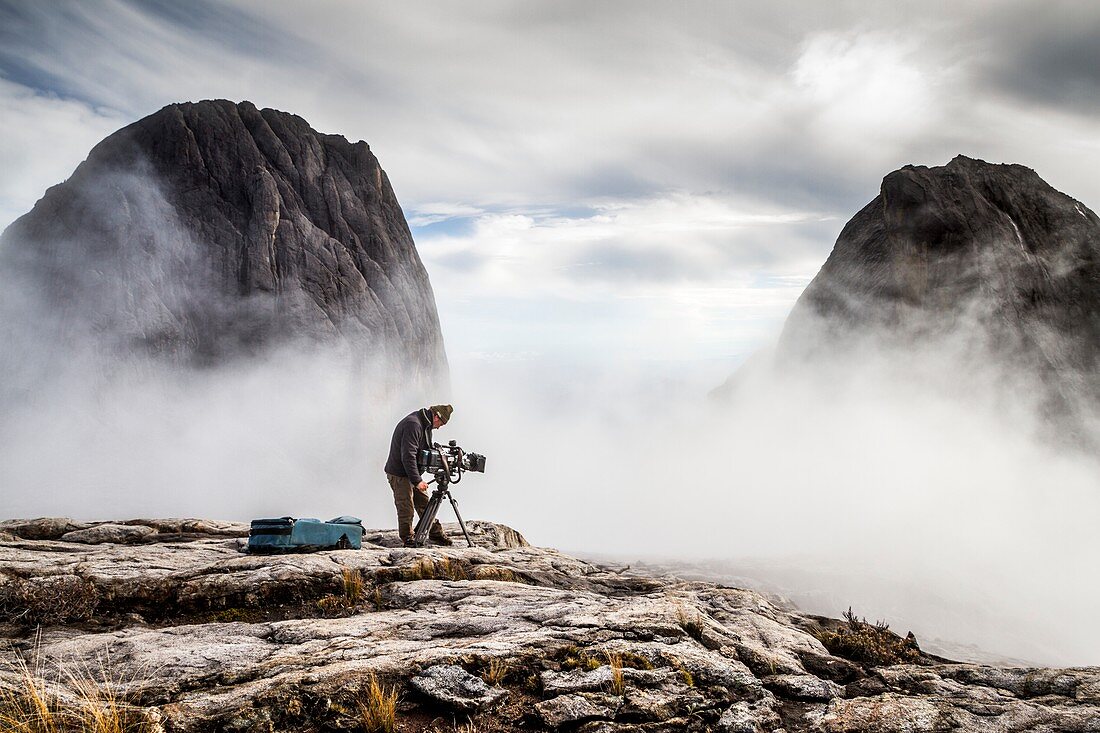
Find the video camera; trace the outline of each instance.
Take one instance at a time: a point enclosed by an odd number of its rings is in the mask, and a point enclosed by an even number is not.
[[[420,547],[424,546],[442,500],[446,497],[450,502],[469,547],[475,547],[458,508],[456,501],[449,491],[449,485],[459,482],[464,471],[485,472],[485,456],[477,453],[467,453],[452,440],[445,446],[435,443],[431,449],[421,450],[418,455],[418,467],[422,473],[433,472],[436,486],[414,530],[413,545]]]
[[[418,467],[422,472],[430,472],[436,475],[438,479],[442,475],[447,483],[458,483],[464,471],[485,472],[485,455],[471,452],[467,453],[452,439],[446,446],[435,443],[431,449],[421,450],[418,457]]]

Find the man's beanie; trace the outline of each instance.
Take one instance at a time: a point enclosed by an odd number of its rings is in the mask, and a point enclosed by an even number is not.
[[[448,422],[453,411],[453,407],[448,404],[442,405],[434,405],[429,408],[435,414],[439,416],[441,424],[445,424]]]

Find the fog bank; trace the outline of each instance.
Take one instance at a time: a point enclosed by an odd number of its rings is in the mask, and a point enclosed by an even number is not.
[[[977,646],[992,654],[1049,664],[1096,664],[1100,658],[1100,591],[1091,580],[1100,546],[1093,522],[1100,508],[1099,462],[1077,445],[1062,445],[1023,392],[1010,402],[986,373],[935,382],[959,365],[922,366],[920,375],[893,359],[864,354],[858,368],[757,372],[749,376],[732,405],[710,405],[701,396],[721,369],[715,364],[614,365],[601,370],[571,370],[530,363],[455,365],[456,437],[490,457],[487,475],[462,486],[473,516],[496,519],[521,528],[532,541],[587,554],[633,559],[710,560],[710,568],[753,577],[822,613],[838,617],[850,603],[860,613],[922,636]]]
[[[893,366],[868,362],[859,374],[757,372],[732,405],[714,405],[702,397],[727,369],[727,364],[662,363],[577,366],[532,362],[459,361],[453,365],[455,417],[434,436],[488,455],[487,473],[469,476],[455,492],[466,517],[509,523],[540,545],[625,559],[706,560],[787,592],[811,610],[837,616],[848,606],[924,637],[971,643],[995,654],[1049,664],[1095,664],[1100,657],[1100,592],[1091,580],[1100,546],[1093,524],[1100,507],[1097,460],[1039,436],[1029,409],[1007,410],[982,393],[933,392],[899,380]],[[377,393],[345,354],[288,347],[259,360],[194,372],[124,370],[87,393],[75,382],[5,411],[0,431],[0,506],[5,517],[55,515],[97,520],[141,516],[201,516],[245,521],[262,515],[361,516],[369,526],[393,526],[393,507],[381,469],[393,425],[405,414],[434,400],[430,397]]]

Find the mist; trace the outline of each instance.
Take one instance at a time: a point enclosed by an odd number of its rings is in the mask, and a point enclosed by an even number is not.
[[[887,621],[903,634],[911,628],[927,646],[948,655],[1050,664],[1095,664],[1100,655],[1100,591],[1091,580],[1100,544],[1093,522],[1100,508],[1100,461],[1047,416],[1037,379],[991,358],[977,358],[972,339],[957,338],[924,344],[922,353],[890,351],[871,339],[848,358],[785,369],[770,363],[767,353],[747,364],[733,402],[712,403],[703,395],[720,381],[721,363],[610,363],[583,369],[536,363],[469,363],[456,368],[456,414],[447,431],[490,457],[487,473],[461,488],[467,514],[515,525],[534,542],[622,562],[682,561],[700,577],[753,585],[792,598],[806,610],[837,617],[851,604],[858,614]]]
[[[368,437],[382,418],[378,411],[386,396],[371,392],[352,358],[334,351],[314,355],[285,347],[254,362],[191,373],[162,370],[130,371],[85,393],[74,384],[57,385],[26,407],[6,413],[0,471],[5,516],[54,515],[99,519],[138,516],[203,516],[244,520],[268,514],[305,516],[350,513],[368,465],[380,470],[386,448]]]
[[[796,598],[807,610],[837,616],[851,603],[858,612],[927,638],[975,645],[985,652],[1046,664],[1091,664],[1100,656],[1100,590],[1090,581],[1100,544],[1093,522],[1100,509],[1097,460],[1076,446],[1053,441],[1034,404],[1006,404],[998,388],[974,389],[984,378],[974,374],[953,388],[900,367],[896,358],[862,352],[858,369],[828,365],[812,370],[751,369],[732,404],[715,404],[704,397],[729,366],[724,362],[593,363],[586,366],[520,361],[461,360],[452,367],[454,418],[434,436],[488,455],[487,473],[470,475],[454,490],[466,518],[498,521],[517,528],[536,544],[625,561],[699,560]],[[261,516],[360,516],[368,526],[392,527],[394,512],[382,469],[392,427],[405,414],[437,399],[378,390],[345,352],[289,345],[258,358],[200,370],[115,366],[112,378],[61,381],[5,413],[0,436],[1,513],[6,517],[52,515],[98,520],[149,516],[198,516],[242,521]]]
[[[260,291],[243,297],[217,265],[218,251],[182,226],[158,179],[141,159],[131,168],[92,177],[74,174],[62,195],[74,197],[73,207],[89,215],[73,229],[51,220],[45,233],[20,220],[0,240],[0,422],[0,513],[5,517],[49,515],[88,519],[131,517],[188,516],[246,520],[260,515],[331,516],[351,513],[363,497],[368,465],[378,474],[384,461],[393,406],[427,400],[434,374],[417,363],[403,363],[393,339],[371,336],[362,323],[333,324],[291,283],[278,296]],[[372,517],[388,502],[368,491],[368,510],[355,510]]]
[[[391,364],[369,367],[345,348],[290,343],[255,357],[197,370],[133,356],[107,365],[75,348],[64,375],[7,407],[0,428],[0,513],[7,517],[54,515],[88,520],[157,516],[195,516],[244,521],[261,516],[360,516],[369,527],[393,527],[394,511],[382,469],[393,425],[407,412],[446,398],[456,406],[452,421],[434,435],[489,456],[486,474],[469,474],[455,491],[465,517],[515,526],[533,543],[622,562],[689,561],[730,582],[748,583],[792,598],[808,611],[838,616],[847,606],[951,652],[972,644],[983,654],[1043,664],[1095,664],[1100,655],[1100,591],[1091,580],[1100,543],[1093,521],[1100,511],[1099,462],[1077,442],[1059,440],[1027,375],[967,356],[962,367],[958,341],[914,359],[867,343],[852,358],[793,369],[776,368],[766,353],[746,365],[733,402],[716,402],[705,396],[735,366],[725,361],[593,361],[583,365],[536,358],[513,360],[461,359],[453,363],[451,397],[397,390],[402,368]],[[383,386],[376,374],[389,369],[391,385]]]

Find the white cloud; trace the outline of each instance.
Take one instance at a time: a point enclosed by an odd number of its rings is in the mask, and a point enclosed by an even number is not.
[[[479,264],[484,280],[464,286],[474,293],[489,284],[499,293],[530,293],[534,288],[566,297],[583,297],[592,286],[587,281],[614,282],[629,294],[635,286],[645,289],[681,284],[686,278],[704,281],[732,277],[755,279],[762,274],[811,276],[828,249],[816,227],[839,228],[840,221],[817,212],[767,211],[756,205],[713,194],[675,193],[652,199],[593,202],[590,216],[567,216],[556,214],[485,213],[474,218],[472,232],[461,235],[423,233],[417,242],[426,263],[444,268],[464,257]],[[576,270],[588,268],[578,282]]]
[[[796,2],[764,7],[706,6],[684,9],[661,4],[571,3],[516,8],[499,3],[305,4],[239,2],[227,5],[196,3],[192,25],[175,24],[141,5],[105,0],[98,6],[68,5],[63,23],[49,5],[32,6],[35,25],[53,27],[49,45],[33,37],[11,45],[24,63],[63,81],[68,92],[124,111],[134,119],[172,101],[220,96],[294,111],[322,130],[368,140],[380,157],[405,205],[415,211],[434,202],[459,200],[478,209],[569,203],[598,196],[651,198],[670,190],[708,191],[735,190],[770,203],[827,211],[845,218],[870,198],[881,176],[904,163],[938,164],[1003,137],[986,111],[1001,101],[978,77],[990,57],[1013,53],[1007,40],[982,33],[990,11],[965,3],[951,18],[931,18],[903,6],[822,10]],[[1038,168],[1073,145],[1056,134],[1030,140],[1014,140],[1006,158]],[[1086,201],[1100,201],[1100,186],[1088,173],[1100,160],[1100,152],[1088,150],[1067,187]],[[1012,115],[1039,127],[1050,120],[1049,108],[1019,108]],[[1077,114],[1082,139],[1096,138],[1097,121]]]
[[[870,144],[887,148],[878,155],[904,145],[909,138],[939,123],[940,106],[933,90],[937,77],[944,75],[936,55],[930,55],[912,38],[896,33],[855,32],[842,33],[829,32],[812,34],[804,40],[799,57],[790,72],[796,97],[810,108],[814,137],[830,143],[842,145],[844,150],[861,149],[865,152]]]
[[[457,218],[464,218],[476,216],[485,212],[479,207],[456,203],[438,202],[428,202],[417,206],[407,217],[408,222],[411,227],[423,227]]]
[[[299,113],[318,129],[372,143],[415,227],[428,227],[418,238],[440,297],[544,297],[580,301],[704,289],[761,291],[790,276],[802,283],[822,263],[840,224],[875,195],[881,176],[905,163],[943,164],[958,152],[1032,165],[1060,188],[1096,206],[1100,189],[1091,172],[1100,162],[1096,121],[1071,109],[1016,107],[979,83],[990,57],[1011,55],[1005,37],[982,32],[989,10],[966,4],[950,18],[932,18],[905,8],[823,9],[799,3],[678,9],[662,4],[572,3],[516,7],[492,2],[372,4],[195,3],[186,22],[154,6],[104,0],[97,6],[26,5],[24,34],[5,38],[29,75],[63,87],[66,98],[44,96],[5,81],[5,171],[0,187],[0,214],[13,219],[51,183],[62,180],[93,142],[114,127],[172,101],[213,97],[242,99]]]
[[[486,213],[475,218],[470,231],[462,235],[421,233],[417,245],[431,273],[446,333],[462,335],[450,340],[452,355],[539,347],[523,339],[510,345],[514,330],[491,331],[479,326],[490,312],[500,319],[523,321],[536,311],[540,330],[574,335],[573,347],[544,339],[542,350],[582,351],[595,342],[647,358],[661,357],[672,346],[682,358],[736,354],[768,340],[817,268],[840,222],[813,212],[768,211],[728,196],[679,193],[644,201],[604,201],[591,204],[589,215]],[[527,304],[518,311],[501,304],[511,302]]]
[[[25,87],[0,78],[0,129],[5,131],[0,137],[0,220],[0,230],[28,211],[47,188],[64,180],[87,155],[90,149],[104,137],[129,122],[120,112],[107,108],[94,108],[82,103],[32,91]]]

